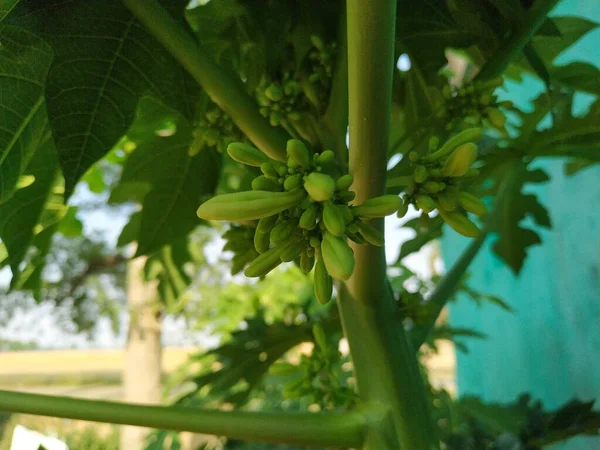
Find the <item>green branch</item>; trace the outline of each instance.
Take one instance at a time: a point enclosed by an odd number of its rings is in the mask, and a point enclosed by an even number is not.
[[[349,447],[360,448],[363,441],[363,431],[366,421],[365,416],[357,412],[308,414],[304,413],[271,413],[236,411],[215,411],[176,407],[146,406],[113,402],[89,400],[5,391],[0,391],[0,410],[19,413],[67,418],[80,420],[149,427],[159,429],[211,434],[247,440],[300,445],[314,445],[332,447]]]
[[[555,7],[559,0],[538,0],[528,12],[522,26],[514,31],[498,50],[489,58],[475,78],[480,81],[494,78],[501,75],[512,60],[518,56],[543,24],[549,12]]]
[[[430,318],[428,324],[417,326],[411,333],[411,339],[414,348],[416,352],[426,340],[429,334],[434,327],[438,317],[450,298],[454,295],[458,286],[466,271],[478,253],[486,239],[489,232],[487,227],[476,239],[471,242],[451,268],[436,286],[434,290],[427,300],[428,307],[431,307]]]
[[[281,160],[285,159],[285,151],[287,136],[279,129],[274,128],[259,114],[257,106],[253,99],[247,94],[241,81],[235,79],[215,63],[210,56],[204,53],[193,38],[154,0],[122,0],[135,16],[147,29],[197,81],[212,99],[216,103],[228,114],[242,131],[259,149],[272,158]]]

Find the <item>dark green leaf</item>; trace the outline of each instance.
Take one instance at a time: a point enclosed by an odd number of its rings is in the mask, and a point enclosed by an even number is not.
[[[570,176],[574,175],[580,171],[586,168],[591,167],[597,163],[593,161],[582,159],[574,159],[565,163],[564,170],[565,175]]]
[[[574,17],[554,17],[553,22],[558,31],[552,34],[538,34],[531,39],[531,45],[539,56],[540,59],[546,67],[552,67],[555,58],[589,32],[599,25],[584,18],[572,16]],[[523,71],[535,72],[525,58],[513,64]]]
[[[600,161],[600,101],[596,100],[591,106],[588,112],[582,116],[568,116],[563,118],[560,123],[560,127],[554,127],[537,133],[530,138],[530,145],[526,150],[537,156],[574,157],[583,158],[589,160]]]
[[[528,44],[523,48],[523,53],[527,61],[534,71],[538,76],[545,84],[547,88],[550,86],[550,74],[546,65],[535,49],[532,44]]]
[[[25,174],[35,177],[33,184],[17,190],[10,199],[0,206],[0,237],[6,246],[9,256],[9,260],[13,276],[13,284],[18,281],[20,270],[20,265],[35,235],[34,229],[39,222],[52,188],[57,178],[58,166],[55,149],[48,134],[46,140],[36,152],[27,169]]]
[[[187,115],[191,114],[190,99],[194,95],[189,90],[190,85],[181,68],[133,17],[127,8],[120,1],[100,2],[55,0],[46,2],[30,0],[21,3],[13,21],[39,34],[52,46],[55,55],[46,86],[46,98],[49,118],[66,182],[65,193],[68,198],[76,183],[92,164],[104,156],[118,141],[133,121],[138,100],[142,94],[150,92]]]
[[[519,435],[521,429],[527,422],[527,408],[518,404],[503,405],[505,404],[483,403],[479,398],[473,397],[462,397],[458,403],[459,411],[467,417],[471,417],[483,425],[485,429],[494,434],[500,434],[504,432],[508,432],[512,434]]]
[[[155,134],[146,135],[126,161],[119,185],[115,188],[121,201],[129,195],[129,200],[142,201],[142,213],[138,239],[138,255],[152,253],[176,239],[188,234],[200,221],[196,215],[197,208],[207,196],[213,195],[219,179],[220,171],[220,156],[213,150],[206,149],[192,157],[188,151],[192,138],[192,128],[183,117],[172,116],[172,111],[165,110],[165,116],[174,117],[174,128],[163,136]],[[154,102],[147,99],[142,105],[140,109],[160,107]]]
[[[554,20],[548,17],[541,26],[538,30],[537,34],[539,35],[557,37],[562,37],[562,33],[554,21]]]
[[[67,209],[65,214],[60,223],[58,230],[60,233],[67,237],[73,237],[80,236],[83,229],[83,225],[76,215],[79,208],[72,206]]]
[[[418,65],[425,74],[430,75],[436,74],[438,70],[447,63],[445,52],[448,47],[462,48],[471,44],[469,32],[459,26],[443,2],[428,0],[423,0],[416,2],[409,0],[403,0],[398,3],[398,12],[396,28],[397,32],[396,36],[400,50],[408,53],[414,63]],[[405,13],[410,10],[410,14]]]
[[[0,26],[0,37],[2,48],[0,55],[0,92],[2,96],[0,104],[0,204],[7,199],[12,192],[19,177],[28,164],[39,144],[47,124],[46,109],[43,96],[45,80],[52,61],[52,49],[38,37],[25,30],[11,26]]]
[[[494,252],[503,259],[516,274],[520,272],[529,247],[540,244],[541,240],[537,232],[523,227],[520,223],[528,215],[532,217],[539,226],[551,227],[550,219],[545,208],[540,204],[536,196],[532,194],[523,194],[522,190],[524,185],[531,182],[538,183],[548,181],[548,176],[540,169],[530,171],[522,164],[517,162],[504,168],[500,185],[500,194],[495,207],[497,214],[493,229],[498,232],[500,236],[493,246]]]
[[[131,243],[137,240],[139,235],[141,225],[142,213],[139,211],[131,215],[128,223],[124,227],[120,234],[117,242],[117,246],[121,247]]]
[[[195,377],[194,381],[198,387],[206,391],[202,397],[209,401],[217,398],[239,405],[245,403],[251,391],[266,373],[271,365],[275,362],[289,350],[300,343],[313,340],[312,323],[296,326],[292,326],[279,322],[268,325],[260,319],[252,319],[246,321],[248,325],[247,329],[233,334],[231,341],[218,348],[193,359],[190,363],[215,358],[224,365],[220,369],[207,371]],[[185,404],[194,398],[199,392],[194,392],[180,399],[181,403]],[[243,381],[243,385],[237,393],[230,391]]]
[[[20,0],[3,0],[0,4],[0,23],[15,9]]]
[[[551,69],[551,76],[554,83],[566,85],[574,89],[597,95],[600,95],[600,70],[594,65],[584,62],[573,62],[563,66],[556,66]]]

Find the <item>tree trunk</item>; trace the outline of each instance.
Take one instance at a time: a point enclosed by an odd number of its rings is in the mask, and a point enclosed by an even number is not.
[[[129,262],[127,280],[127,296],[130,318],[122,380],[124,395],[123,400],[127,402],[146,404],[161,404],[161,376],[162,370],[161,361],[162,351],[160,339],[161,333],[160,311],[157,300],[156,283],[144,281],[142,273],[146,258],[140,257]],[[142,450],[149,430],[141,427],[121,426],[120,446],[121,450]]]

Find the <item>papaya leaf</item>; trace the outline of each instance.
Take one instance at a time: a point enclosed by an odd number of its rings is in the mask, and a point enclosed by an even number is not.
[[[20,1],[21,0],[3,0],[3,1],[0,5],[0,23],[12,12]]]
[[[527,406],[519,403],[504,405],[506,404],[484,403],[478,397],[467,396],[461,398],[458,402],[458,411],[465,416],[473,418],[482,425],[484,429],[493,434],[498,435],[505,432],[518,435],[522,428],[526,425],[528,417],[528,410]]]
[[[589,20],[580,17],[562,16],[560,17],[553,17],[552,22],[557,31],[550,33],[542,33],[538,32],[531,40],[530,45],[539,57],[539,59],[546,67],[551,68],[555,59],[564,51],[570,47],[588,33],[596,28],[598,24]],[[528,61],[526,56],[513,62],[506,73],[511,77],[519,80],[523,72],[535,74],[535,70]],[[563,85],[568,86],[575,79],[572,78],[563,80]]]
[[[25,30],[17,27],[0,25],[0,39],[2,43],[2,52],[0,52],[0,93],[2,100],[0,104],[0,169],[0,205],[12,194],[17,181],[38,147],[47,124],[46,108],[44,100],[44,83],[53,58],[51,48],[40,38]]]
[[[413,63],[418,65],[424,73],[430,75],[434,74],[447,63],[445,52],[448,47],[461,48],[472,44],[469,32],[459,25],[444,3],[431,0],[424,0],[417,2],[401,0],[397,8],[398,14],[397,19],[396,34],[397,44],[401,51],[409,53],[414,60]],[[405,13],[410,10],[410,14]]]
[[[26,174],[35,178],[33,183],[16,191],[9,200],[0,205],[0,237],[6,246],[9,256],[9,262],[13,276],[11,284],[17,283],[20,273],[20,266],[31,244],[35,234],[34,230],[39,222],[58,174],[58,164],[53,143],[48,133],[44,142],[37,151],[26,170]]]
[[[301,343],[313,340],[312,323],[307,323],[300,325],[287,325],[281,321],[268,325],[261,318],[246,320],[248,325],[246,329],[233,333],[231,341],[211,351],[192,358],[189,363],[201,363],[215,360],[221,363],[219,369],[213,370],[205,365],[202,372],[193,377],[193,382],[198,388],[179,399],[178,404],[197,403],[199,394],[202,402],[208,402],[218,400],[232,403],[237,406],[243,405],[247,400],[252,390],[267,372],[270,366],[292,348]],[[202,388],[203,393],[197,392]]]
[[[115,191],[122,201],[129,195],[130,200],[141,202],[142,208],[139,230],[137,255],[150,254],[193,230],[201,222],[195,212],[205,198],[214,194],[220,176],[220,156],[213,150],[207,149],[191,157],[188,150],[192,140],[192,128],[183,116],[174,116],[174,128],[164,133],[147,133],[126,161],[120,181],[112,195],[114,201]],[[150,101],[150,107],[156,106],[156,102]],[[167,110],[165,114],[172,114]]]
[[[45,2],[22,1],[10,17],[11,22],[25,27],[40,35],[52,47],[55,57],[49,72],[45,90],[49,119],[65,180],[65,197],[69,197],[80,177],[113,147],[132,123],[139,98],[146,93],[151,93],[187,115],[194,113],[189,101],[195,94],[189,89],[192,84],[183,70],[134,18],[122,2],[99,2],[54,0]]]
[[[494,252],[508,264],[515,274],[519,273],[522,268],[529,247],[540,244],[541,239],[536,231],[522,226],[520,222],[529,215],[539,226],[550,228],[551,224],[547,211],[539,202],[536,195],[530,194],[525,194],[521,191],[526,183],[542,183],[549,180],[547,174],[540,169],[528,170],[524,164],[517,162],[508,165],[503,169],[499,188],[500,192],[495,207],[497,214],[493,226],[494,231],[499,232],[499,237],[493,245]]]
[[[588,112],[582,116],[573,116],[569,114],[561,120],[560,127],[555,127],[536,133],[530,140],[530,145],[527,151],[536,156],[571,157],[582,158],[595,161],[600,161],[600,101],[596,100],[591,106]]]
[[[527,44],[523,49],[523,53],[527,61],[537,75],[545,84],[548,90],[551,82],[550,73],[545,63],[531,44]]]
[[[561,66],[554,66],[551,70],[551,77],[553,81],[558,84],[562,84],[570,87],[576,90],[598,95],[600,95],[600,69],[593,65],[586,62],[577,61]]]

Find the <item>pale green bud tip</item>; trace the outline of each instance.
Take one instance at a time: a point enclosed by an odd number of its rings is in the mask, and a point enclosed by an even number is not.
[[[329,200],[333,196],[335,189],[335,182],[330,176],[323,174],[314,172],[305,177],[304,187],[312,199],[319,202]]]
[[[251,166],[260,167],[264,163],[270,161],[270,158],[259,150],[247,144],[236,142],[230,143],[227,148],[227,152],[231,158],[240,163]]]
[[[308,149],[305,144],[301,141],[297,139],[292,139],[287,141],[286,152],[289,158],[296,164],[301,167],[308,168],[310,164],[310,153]]]

